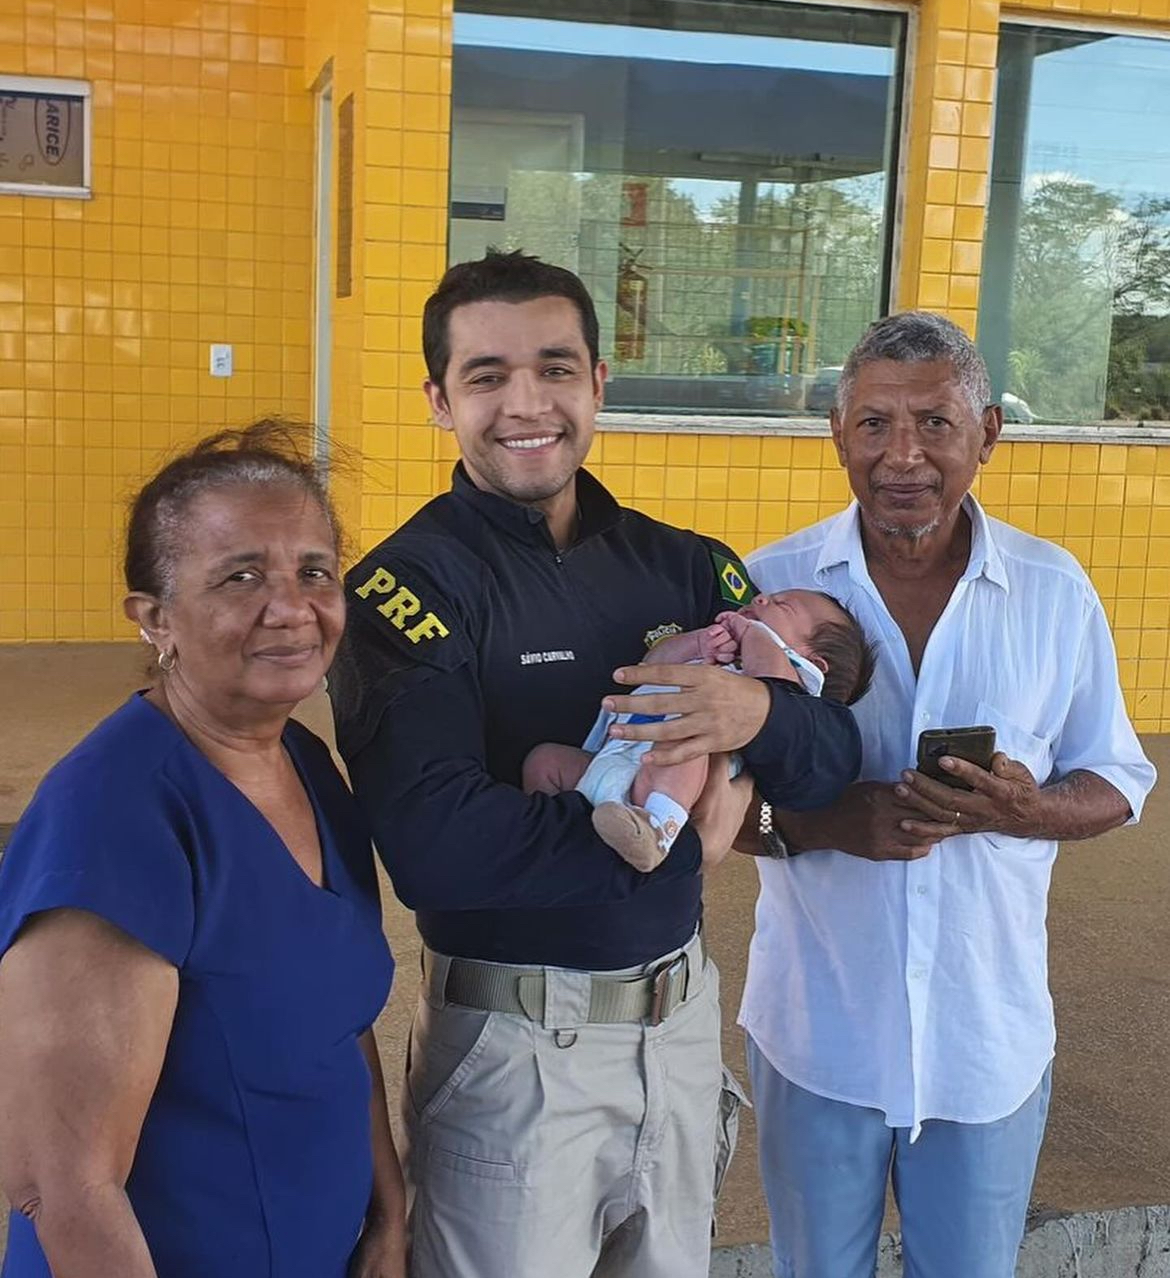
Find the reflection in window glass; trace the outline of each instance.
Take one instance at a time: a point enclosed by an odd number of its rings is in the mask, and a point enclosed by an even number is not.
[[[684,4],[670,0],[581,5],[589,21],[543,20],[535,3],[464,5],[456,15],[453,77],[450,260],[478,258],[489,245],[524,249],[579,272],[596,300],[611,374],[606,406],[649,410],[751,413],[828,412],[840,363],[865,326],[883,310],[887,287],[890,194],[903,16],[760,3]]]
[[[1170,41],[1007,25],[1001,30],[992,179],[985,250],[979,332],[996,391],[1005,390],[1006,418],[1055,422],[1160,421],[1170,418]]]

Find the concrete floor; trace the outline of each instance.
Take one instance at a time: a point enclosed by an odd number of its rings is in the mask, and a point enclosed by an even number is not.
[[[1051,965],[1060,1037],[1050,1123],[1035,1190],[1036,1209],[1068,1211],[1170,1201],[1170,1107],[1166,1102],[1170,1054],[1170,861],[1165,840],[1170,830],[1170,785],[1153,795],[1143,825],[1064,850],[1057,863],[1050,909]],[[128,644],[0,646],[0,705],[4,706],[0,751],[0,825],[15,821],[44,770],[145,679],[145,649]],[[736,857],[713,876],[707,890],[707,937],[723,975],[726,1058],[744,1078],[741,1037],[734,1025],[753,913],[756,878],[752,862]],[[377,1027],[393,1092],[417,988],[417,944],[411,919],[383,883],[386,927],[400,965],[392,997]],[[741,1145],[719,1211],[719,1243],[764,1241],[768,1230],[755,1172],[755,1130],[750,1114],[741,1129]],[[1163,775],[1170,775],[1170,737],[1152,737],[1144,743]],[[325,736],[329,733],[328,713],[321,697],[304,706],[302,717]]]

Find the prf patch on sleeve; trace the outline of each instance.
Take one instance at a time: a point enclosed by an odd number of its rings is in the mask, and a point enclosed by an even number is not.
[[[419,596],[407,585],[385,567],[375,565],[366,579],[353,587],[355,597],[372,603],[376,612],[400,632],[414,645],[448,637],[451,633],[448,625],[433,611],[425,610]]]
[[[724,601],[736,606],[740,606],[749,601],[753,593],[753,587],[746,569],[738,559],[712,551],[711,553],[721,596]]]

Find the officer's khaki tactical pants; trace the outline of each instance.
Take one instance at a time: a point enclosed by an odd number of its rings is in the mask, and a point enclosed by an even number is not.
[[[423,996],[412,1029],[403,1111],[409,1143],[404,1158],[410,1194],[411,1278],[707,1278],[721,1108],[720,1020],[717,970],[710,961],[689,987],[687,1001],[663,1023],[581,1024],[571,1009],[588,1006],[588,974],[547,968],[545,1021],[454,1006],[436,1007]]]

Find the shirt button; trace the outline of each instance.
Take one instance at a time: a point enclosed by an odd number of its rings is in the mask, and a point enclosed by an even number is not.
[[[925,885],[918,885],[916,888],[916,894],[920,896],[926,895],[928,890]]]
[[[913,979],[920,980],[926,976],[926,969],[922,967],[912,968],[910,974]]]

